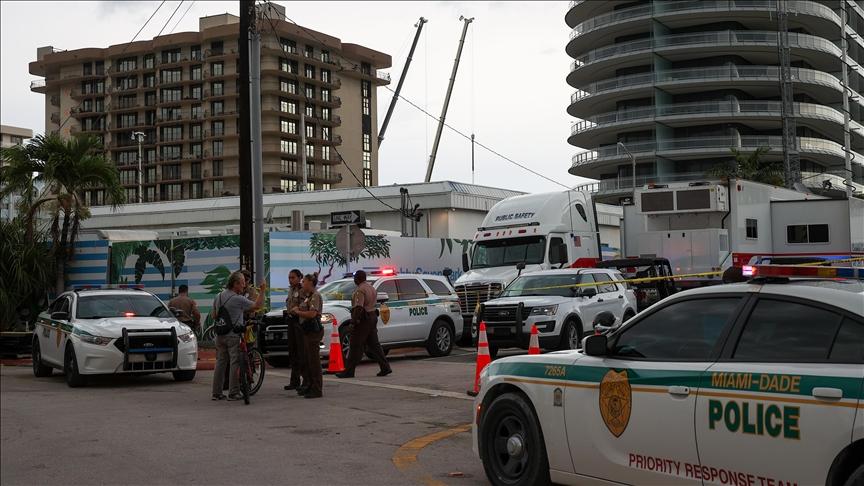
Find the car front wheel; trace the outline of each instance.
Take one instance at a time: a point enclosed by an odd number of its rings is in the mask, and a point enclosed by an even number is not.
[[[483,416],[479,429],[479,451],[486,475],[490,482],[497,486],[522,486],[550,484],[549,468],[547,456],[540,426],[532,408],[521,394],[513,393],[506,393],[494,399]]]
[[[195,378],[196,374],[196,370],[178,370],[172,372],[174,380],[180,382],[186,382],[191,381]]]
[[[35,377],[51,377],[54,369],[49,366],[44,365],[41,359],[41,350],[38,338],[34,338],[32,348],[32,358],[33,372]]]
[[[433,324],[426,346],[429,354],[435,357],[445,356],[449,355],[453,347],[454,341],[453,332],[449,324],[442,320],[436,320]]]
[[[64,369],[67,385],[70,387],[80,387],[86,385],[86,378],[80,374],[76,354],[72,345],[71,344],[66,347],[64,362]]]
[[[566,321],[561,332],[561,336],[560,349],[565,350],[571,350],[581,348],[581,331],[573,321]]]

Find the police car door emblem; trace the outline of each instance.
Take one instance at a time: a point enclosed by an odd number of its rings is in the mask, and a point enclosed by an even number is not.
[[[610,369],[602,379],[599,389],[599,405],[602,418],[608,429],[616,438],[621,436],[628,426],[631,411],[632,393],[626,369],[619,372]]]
[[[381,319],[385,326],[389,322],[391,314],[390,308],[386,304],[382,304],[379,310]]]

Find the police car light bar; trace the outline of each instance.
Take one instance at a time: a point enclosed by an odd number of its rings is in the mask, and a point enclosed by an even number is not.
[[[140,290],[144,290],[144,284],[114,284],[110,285],[76,285],[72,286],[72,291],[93,290],[104,290],[125,289]]]
[[[366,272],[368,276],[386,277],[393,276],[397,274],[395,267],[381,267],[380,269],[374,270],[370,270]],[[343,276],[345,278],[350,278],[354,276],[354,272],[350,273],[344,273]]]
[[[822,278],[849,279],[855,279],[864,280],[864,268],[846,267],[799,266],[789,265],[745,265],[742,269],[742,275],[746,277],[799,277]]]

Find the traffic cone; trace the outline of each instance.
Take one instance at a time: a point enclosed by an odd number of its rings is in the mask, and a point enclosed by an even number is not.
[[[528,354],[533,355],[541,354],[539,346],[539,342],[538,331],[536,324],[532,324],[530,335]]]
[[[330,350],[327,373],[330,374],[334,374],[345,370],[340,337],[335,318],[332,324],[332,330],[330,342]]]
[[[485,321],[481,321],[479,328],[479,336],[477,348],[477,358],[476,362],[474,386],[473,390],[466,391],[469,396],[477,396],[480,388],[480,375],[484,368],[491,363],[491,357],[489,352]]]

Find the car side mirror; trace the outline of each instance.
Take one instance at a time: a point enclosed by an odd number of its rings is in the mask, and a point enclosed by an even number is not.
[[[377,303],[381,303],[389,301],[389,295],[385,292],[378,292],[377,295]]]
[[[584,354],[588,356],[601,357],[608,355],[608,340],[606,335],[590,335],[584,338],[582,346]]]
[[[467,253],[463,253],[462,256],[462,266],[463,272],[468,272],[470,268],[469,263],[469,258]]]
[[[581,297],[591,298],[596,296],[597,294],[597,288],[592,286],[588,287],[582,287],[578,294]]]
[[[69,320],[69,316],[68,312],[67,312],[57,311],[59,312],[54,312],[50,315],[52,320],[67,321]]]

